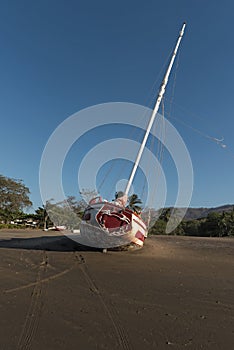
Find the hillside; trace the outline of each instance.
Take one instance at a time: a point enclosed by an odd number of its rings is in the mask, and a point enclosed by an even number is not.
[[[231,205],[227,204],[229,205],[218,206],[220,207],[208,208],[188,208],[185,217],[186,220],[191,220],[196,219],[203,218],[207,217],[209,213],[215,212],[219,213],[224,212],[229,212],[233,210],[234,206],[234,205]]]
[[[234,205],[229,204],[221,206],[210,208],[200,207],[202,208],[188,208],[186,214],[184,218],[184,220],[191,220],[203,218],[206,218],[210,213],[215,212],[219,213],[224,212],[229,212],[233,210],[234,206]],[[155,219],[159,217],[162,210],[158,210],[158,211],[151,210],[151,219]],[[177,212],[178,214],[180,210],[180,208],[177,208]],[[147,209],[145,212],[145,216],[148,211]],[[181,208],[182,211],[184,209],[182,208]],[[173,208],[169,208],[167,209],[171,209]]]

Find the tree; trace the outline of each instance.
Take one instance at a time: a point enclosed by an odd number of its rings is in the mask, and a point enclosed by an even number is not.
[[[201,222],[200,220],[196,219],[194,220],[183,221],[182,224],[185,234],[185,235],[192,236],[200,236],[201,234],[200,230]]]
[[[53,222],[50,219],[46,209],[46,205],[41,206],[43,207],[38,207],[35,211],[34,217],[38,222],[39,227],[44,229],[44,230],[48,228],[49,226],[53,226]]]
[[[0,216],[2,220],[6,223],[12,220],[18,216],[24,209],[30,207],[32,203],[29,198],[30,193],[29,188],[25,186],[22,180],[13,179],[0,175]]]
[[[68,196],[66,200],[66,202],[68,205],[78,217],[82,218],[84,211],[87,206],[87,205],[84,199],[77,201],[75,196]]]
[[[166,233],[167,225],[169,220],[171,216],[171,208],[164,208],[160,210],[159,210],[157,216],[154,221],[153,225],[149,230],[149,234],[156,235],[162,235],[166,234],[171,235],[183,235],[185,234],[183,225],[180,222],[179,218],[175,217],[173,219],[175,224],[175,229],[169,233]]]
[[[149,230],[149,235],[164,235],[166,230],[166,221],[162,220],[163,219],[158,219],[154,224]]]
[[[132,210],[139,214],[142,210],[142,205],[141,207],[142,202],[141,199],[139,199],[137,194],[131,194],[133,195],[129,196],[128,201],[128,205],[127,207]]]
[[[221,236],[220,226],[221,222],[221,214],[216,212],[210,212],[205,220],[206,221],[201,222],[201,228],[202,236],[214,237],[218,237]]]
[[[80,193],[83,199],[83,202],[86,203],[85,205],[86,207],[88,202],[89,203],[90,200],[98,196],[98,192],[95,190],[91,190],[86,188],[82,188],[82,191],[81,189]]]
[[[234,210],[233,208],[231,212],[224,212],[221,214],[220,223],[219,221],[220,235],[223,236],[233,236],[234,234]]]
[[[74,196],[68,196],[67,199],[54,203],[53,199],[47,200],[45,205],[42,207],[40,207],[36,210],[37,218],[40,222],[40,227],[44,226],[44,229],[51,225],[56,226],[64,226],[71,229],[74,228],[79,227],[80,222],[83,215],[84,208],[87,206],[84,200],[77,201]]]
[[[166,222],[166,224],[169,220],[171,215],[171,208],[163,208],[161,211],[160,215],[160,219]]]

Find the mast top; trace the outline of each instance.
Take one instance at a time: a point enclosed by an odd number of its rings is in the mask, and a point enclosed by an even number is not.
[[[184,22],[182,28],[180,32],[180,36],[183,36],[186,25],[186,22]]]

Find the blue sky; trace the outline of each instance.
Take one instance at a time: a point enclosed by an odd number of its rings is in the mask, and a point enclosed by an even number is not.
[[[0,5],[0,102],[1,129],[0,134],[0,173],[6,176],[21,179],[30,188],[34,209],[41,205],[38,175],[41,156],[46,143],[54,129],[69,116],[87,107],[101,103],[118,101],[147,105],[153,86],[171,51],[183,21],[187,22],[186,32],[181,47],[176,78],[174,116],[206,135],[225,138],[226,150],[213,141],[186,127],[177,120],[171,120],[183,138],[191,155],[194,169],[194,191],[191,206],[214,206],[234,202],[233,173],[234,169],[233,110],[233,93],[234,71],[233,61],[234,49],[233,40],[234,24],[233,19],[234,5],[232,0],[214,1],[195,0],[133,1],[128,0],[110,1],[49,0],[33,1],[1,0]],[[64,181],[69,193],[73,195],[69,177],[69,172],[65,170]],[[78,147],[86,147],[82,143],[76,148],[79,154],[86,151]],[[69,168],[71,178],[75,177],[71,164]],[[167,205],[171,205],[173,201],[169,194]],[[173,193],[173,175],[170,180]],[[170,173],[170,165],[165,171]]]

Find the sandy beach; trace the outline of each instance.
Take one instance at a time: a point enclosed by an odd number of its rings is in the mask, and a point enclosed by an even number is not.
[[[193,349],[232,350],[234,342],[234,239],[199,238],[158,236],[148,238],[143,249],[130,251],[109,251],[106,255],[100,251],[83,247],[56,232],[28,231],[0,231],[0,270],[1,274],[0,285],[0,308],[1,314],[0,323],[1,349],[9,350],[22,349],[86,349]]]

